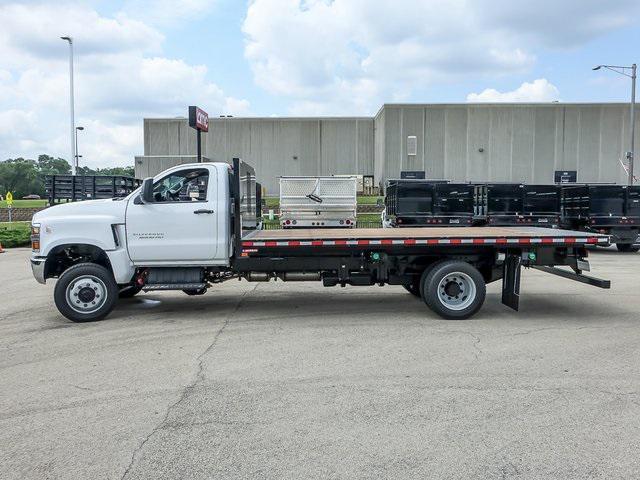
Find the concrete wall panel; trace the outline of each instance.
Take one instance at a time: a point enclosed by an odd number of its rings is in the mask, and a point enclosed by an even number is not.
[[[524,107],[515,107],[512,112],[512,133],[510,158],[506,161],[511,161],[511,175],[507,178],[518,178],[525,182],[529,183],[533,183],[535,165],[534,163],[535,141],[535,118],[536,110]]]
[[[487,173],[489,170],[489,152],[491,115],[490,108],[481,106],[468,109],[468,136],[467,152],[468,164],[466,180],[483,180],[487,178]]]
[[[601,107],[586,107],[579,110],[579,116],[578,168],[584,181],[591,182],[596,182],[599,180],[598,176],[600,157]]]
[[[402,170],[415,171],[424,171],[424,107],[409,107],[401,109],[401,117],[402,135],[401,148]],[[407,138],[410,136],[415,136],[417,141],[417,148],[416,155],[408,155],[407,146]]]
[[[467,145],[468,111],[466,107],[454,107],[446,110],[445,115],[445,168],[444,170],[445,178],[457,181],[464,181],[467,176]]]
[[[489,179],[495,181],[508,181],[511,177],[512,170],[511,153],[512,146],[513,108],[497,108],[491,110],[491,135],[489,149]]]
[[[551,107],[549,108],[536,108],[534,111],[533,142],[533,157],[532,182],[545,184],[553,182],[556,161],[557,129],[558,108]]]
[[[443,179],[445,175],[445,108],[439,107],[426,107],[424,113],[424,162],[426,177],[434,179]]]

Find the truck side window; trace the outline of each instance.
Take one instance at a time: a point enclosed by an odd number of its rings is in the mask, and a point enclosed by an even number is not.
[[[153,190],[155,201],[159,203],[166,202],[183,202],[206,201],[209,173],[207,169],[189,169],[172,173],[154,183]]]

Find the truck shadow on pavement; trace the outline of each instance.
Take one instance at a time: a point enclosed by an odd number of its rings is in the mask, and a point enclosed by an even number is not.
[[[205,318],[218,320],[233,315],[239,316],[244,321],[296,320],[302,318],[328,319],[341,317],[358,323],[392,318],[398,321],[429,321],[452,322],[441,318],[431,311],[422,301],[401,290],[397,292],[377,292],[373,289],[360,292],[341,293],[269,289],[266,293],[259,290],[235,294],[214,292],[196,298],[171,294],[144,294],[134,298],[121,301],[107,319],[124,319],[143,322],[164,321],[168,320],[185,322]],[[570,319],[574,321],[601,323],[635,315],[632,310],[611,302],[603,302],[601,298],[584,295],[573,296],[572,301],[567,301],[567,296],[542,293],[523,294],[519,313],[501,305],[500,293],[487,293],[486,300],[481,310],[471,319],[453,322],[480,322],[488,320],[506,320],[510,321],[527,320],[553,321]]]

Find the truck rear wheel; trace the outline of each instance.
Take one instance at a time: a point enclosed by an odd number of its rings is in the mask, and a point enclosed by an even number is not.
[[[621,243],[616,243],[616,246],[619,252],[636,252],[640,251],[640,245],[627,244]]]
[[[119,293],[119,289],[111,272],[101,265],[89,263],[81,263],[71,267],[62,274],[56,283],[54,293],[55,304],[62,315],[74,322],[86,322],[100,320],[109,314],[114,307]]]
[[[466,319],[476,313],[481,307],[484,301],[486,293],[486,285],[482,275],[474,266],[462,261],[446,260],[435,264],[432,268],[425,270],[421,279],[422,297],[429,308],[445,319]]]

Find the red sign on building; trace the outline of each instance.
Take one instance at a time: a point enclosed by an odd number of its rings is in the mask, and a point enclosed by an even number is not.
[[[196,106],[189,106],[189,126],[199,131],[208,132],[208,128],[209,118],[207,113],[203,110]]]

